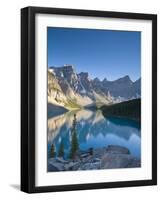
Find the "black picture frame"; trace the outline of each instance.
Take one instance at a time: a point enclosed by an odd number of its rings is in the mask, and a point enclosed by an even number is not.
[[[21,190],[28,193],[47,192],[65,191],[72,190],[98,189],[105,188],[129,187],[134,186],[138,186],[157,185],[157,15],[151,14],[129,13],[104,11],[88,10],[65,9],[59,8],[31,7],[21,8]],[[81,184],[71,185],[49,186],[36,187],[35,184],[35,119],[35,94],[36,90],[35,85],[35,22],[35,14],[53,14],[68,15],[79,16],[102,17],[127,19],[150,20],[152,21],[152,179],[148,180],[129,181],[98,183]]]

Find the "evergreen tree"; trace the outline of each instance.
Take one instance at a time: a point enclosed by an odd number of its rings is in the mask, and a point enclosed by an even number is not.
[[[93,155],[93,148],[89,148],[89,151],[90,155]]]
[[[60,157],[64,157],[64,145],[62,140],[59,148],[58,156]]]
[[[55,153],[54,143],[53,145],[52,143],[50,150],[50,158],[54,157]]]
[[[71,145],[70,158],[74,158],[78,149],[79,149],[78,139],[77,138],[76,125],[77,121],[76,120],[76,114],[74,114],[73,124],[72,129],[72,138]]]

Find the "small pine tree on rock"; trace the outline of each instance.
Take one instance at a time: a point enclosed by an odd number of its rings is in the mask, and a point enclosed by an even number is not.
[[[73,124],[72,131],[72,138],[71,145],[70,158],[72,158],[73,159],[76,155],[77,150],[78,152],[79,146],[77,137],[76,126],[76,122],[77,124],[76,118],[76,114],[74,114]]]
[[[52,144],[50,150],[50,158],[53,158],[55,154],[55,149],[54,144]]]
[[[58,156],[60,157],[64,157],[64,145],[62,140],[59,148]]]

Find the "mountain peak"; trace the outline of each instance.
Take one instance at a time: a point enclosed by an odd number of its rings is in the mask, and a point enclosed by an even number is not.
[[[61,67],[64,68],[66,68],[70,70],[73,70],[74,72],[74,66],[70,64],[65,64]]]
[[[123,77],[121,77],[127,80],[131,80],[129,76],[130,75],[126,75]]]
[[[99,77],[98,79],[97,77],[92,80],[95,82],[100,82]]]
[[[102,82],[107,82],[107,79],[105,77]]]
[[[81,78],[88,78],[89,76],[88,72],[82,72],[78,74]]]
[[[129,76],[130,75],[127,75],[123,76],[123,77],[116,80],[117,81],[125,82],[132,83],[132,81]]]
[[[134,83],[139,82],[141,82],[141,77],[137,79]]]

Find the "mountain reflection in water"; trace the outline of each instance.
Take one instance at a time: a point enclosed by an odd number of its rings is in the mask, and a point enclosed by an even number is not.
[[[80,110],[76,111],[71,111],[59,116],[52,118],[48,120],[48,153],[52,143],[54,144],[56,152],[58,152],[60,144],[63,140],[65,157],[69,155],[71,143],[71,132],[74,114],[76,114],[77,122],[77,136],[79,144],[79,148],[82,150],[86,150],[90,148],[95,148],[104,147],[110,145],[118,145],[126,147],[130,150],[131,154],[139,158],[141,154],[141,146],[140,123],[129,119],[113,117],[105,118],[100,110],[95,111],[87,110]]]

